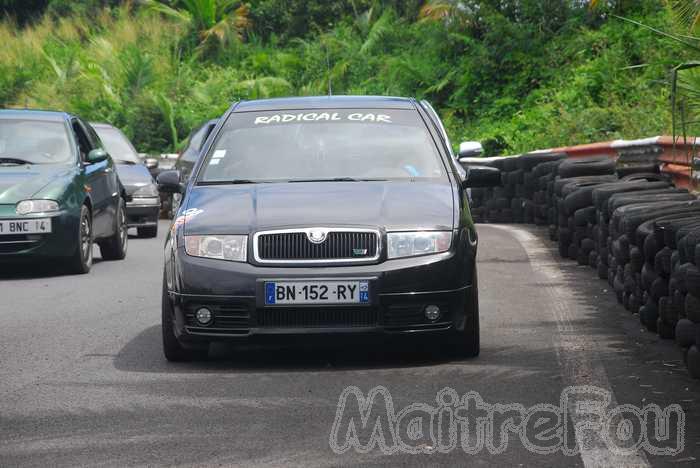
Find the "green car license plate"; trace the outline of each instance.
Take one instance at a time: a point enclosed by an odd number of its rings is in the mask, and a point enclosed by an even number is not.
[[[15,220],[0,220],[0,236],[5,235],[34,234],[44,234],[52,232],[52,225],[50,217],[45,219]]]

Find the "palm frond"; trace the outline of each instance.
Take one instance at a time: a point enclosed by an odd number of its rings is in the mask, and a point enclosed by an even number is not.
[[[696,0],[666,0],[666,2],[676,23],[686,31],[693,33],[697,30],[700,23],[700,3]]]
[[[391,29],[394,16],[392,11],[388,9],[374,23],[371,27],[364,42],[360,48],[360,53],[366,53],[375,47],[378,43],[382,41]]]
[[[186,10],[177,9],[169,6],[156,0],[141,0],[141,4],[148,10],[152,11],[182,22],[187,23],[192,22],[192,15]]]

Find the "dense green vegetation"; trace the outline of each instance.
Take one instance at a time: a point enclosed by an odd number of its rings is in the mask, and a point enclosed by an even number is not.
[[[329,77],[335,94],[409,95],[430,100],[443,116],[454,140],[477,139],[484,141],[490,154],[505,153],[616,138],[637,138],[668,132],[671,125],[668,81],[670,68],[686,59],[683,49],[647,29],[613,18],[612,13],[664,30],[672,19],[658,0],[610,1],[594,10],[575,0],[476,0],[459,2],[408,0],[256,0],[240,1],[190,0],[123,2],[107,0],[38,0],[33,2],[0,0],[0,9],[10,13],[0,25],[0,106],[67,109],[92,120],[108,121],[125,129],[141,151],[167,151],[179,147],[190,129],[204,119],[219,115],[236,99],[327,93]],[[205,5],[216,7],[210,16],[201,14]]]

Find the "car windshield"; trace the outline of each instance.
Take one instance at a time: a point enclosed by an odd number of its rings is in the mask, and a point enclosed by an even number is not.
[[[204,164],[199,180],[203,183],[300,181],[389,179],[423,179],[444,177],[445,170],[432,139],[419,115],[415,111],[403,110],[357,109],[327,110],[241,113],[230,116]]]
[[[73,162],[75,157],[69,138],[66,127],[62,121],[47,121],[31,119],[0,119],[0,164],[63,164]]]
[[[115,162],[138,164],[141,162],[136,151],[130,142],[121,131],[113,127],[95,126],[94,128],[107,151]]]

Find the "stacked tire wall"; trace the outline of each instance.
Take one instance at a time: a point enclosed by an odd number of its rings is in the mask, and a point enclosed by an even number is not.
[[[647,329],[665,339],[675,339],[681,349],[690,374],[700,379],[700,200],[685,189],[676,188],[667,176],[659,174],[656,166],[618,167],[615,160],[607,156],[573,159],[566,159],[566,155],[557,153],[532,153],[513,157],[476,159],[465,163],[486,165],[499,168],[502,172],[502,187],[472,190],[472,214],[478,222],[529,223],[548,227],[548,235],[557,245],[560,256],[591,267],[600,279],[608,281],[620,304],[634,314]]]

